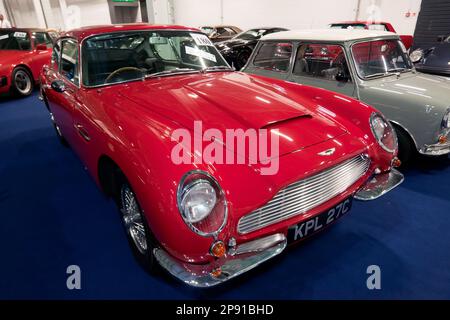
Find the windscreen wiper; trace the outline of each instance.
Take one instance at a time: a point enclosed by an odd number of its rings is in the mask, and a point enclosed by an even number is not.
[[[206,67],[201,70],[202,72],[206,72],[223,71],[234,71],[234,68],[232,68],[228,66],[209,66],[211,67]]]
[[[195,72],[196,73],[201,72],[201,70],[190,68],[174,68],[176,69],[167,70],[150,74],[146,75],[145,75],[144,79],[152,78],[157,77],[171,75],[187,73],[191,73]]]
[[[364,77],[366,79],[378,77],[389,75],[389,73],[385,72],[382,73],[381,71],[380,73],[376,73],[368,75]]]

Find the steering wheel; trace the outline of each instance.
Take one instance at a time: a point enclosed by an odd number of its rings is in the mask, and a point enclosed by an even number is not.
[[[111,78],[112,79],[119,74],[123,72],[130,71],[138,71],[142,73],[142,70],[136,67],[124,67],[117,69],[108,75],[108,76],[105,80],[105,84],[110,82]]]

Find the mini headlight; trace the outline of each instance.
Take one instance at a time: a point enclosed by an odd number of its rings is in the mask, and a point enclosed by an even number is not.
[[[220,232],[226,224],[227,214],[227,203],[223,192],[219,184],[212,176],[205,172],[198,170],[194,170],[186,174],[182,179],[178,188],[177,197],[178,207],[182,217],[186,224],[196,233],[203,236],[212,236]]]
[[[445,129],[450,129],[450,107],[446,112],[443,118],[442,124],[442,128]]]
[[[376,139],[379,144],[384,150],[388,152],[393,153],[398,149],[398,143],[396,134],[394,129],[388,121],[384,119],[384,117],[377,113],[373,113],[370,118],[370,125],[373,133]]]
[[[413,63],[417,63],[418,62],[423,58],[424,54],[423,50],[421,49],[416,49],[418,50],[414,50],[410,55],[410,58]]]

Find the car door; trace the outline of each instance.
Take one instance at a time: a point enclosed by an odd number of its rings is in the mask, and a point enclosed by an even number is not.
[[[266,41],[257,47],[257,51],[254,55],[252,59],[247,65],[244,72],[285,80],[288,80],[293,51],[293,44],[288,41]]]
[[[322,88],[349,96],[356,96],[356,86],[352,78],[344,48],[342,46],[334,44],[312,43],[300,43],[294,61],[294,66],[291,74],[288,80],[310,86]]]
[[[55,122],[58,126],[64,138],[68,141],[70,145],[75,145],[77,141],[73,123],[73,119],[74,111],[78,106],[77,96],[79,88],[79,66],[78,45],[76,40],[71,38],[66,38],[59,41],[55,44],[50,66],[44,69],[50,87],[46,92],[46,97]]]

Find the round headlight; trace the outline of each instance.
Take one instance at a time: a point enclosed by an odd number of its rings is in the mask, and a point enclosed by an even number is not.
[[[410,58],[413,63],[417,63],[418,62],[423,58],[424,54],[423,50],[421,49],[416,49],[418,50],[414,50],[410,55]]]
[[[212,176],[205,172],[198,170],[194,170],[186,174],[182,179],[178,188],[177,199],[179,210],[184,221],[193,231],[202,236],[213,236],[220,232],[226,224],[227,214],[227,203],[223,192],[219,184]]]
[[[182,194],[180,204],[180,209],[183,216],[187,222],[192,223],[196,223],[202,220],[208,216],[214,208],[217,200],[217,196],[215,190],[208,181],[199,179],[199,180],[193,182],[185,188]]]
[[[373,133],[376,139],[379,144],[384,150],[388,152],[393,153],[398,149],[398,143],[396,134],[394,129],[390,123],[384,119],[384,117],[376,113],[372,113],[370,120],[370,125]]]
[[[446,112],[446,113],[443,118],[442,125],[443,129],[450,129],[450,110],[449,108]]]

